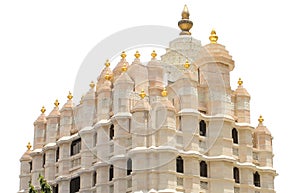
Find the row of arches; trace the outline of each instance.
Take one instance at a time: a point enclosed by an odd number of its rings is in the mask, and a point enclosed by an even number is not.
[[[260,187],[261,182],[260,181],[260,174],[256,171],[257,172],[253,173],[253,185],[257,187]],[[240,173],[238,168],[236,167],[234,167],[233,170],[233,176],[235,183],[240,183]]]
[[[176,172],[179,173],[184,173],[184,161],[181,156],[178,156],[176,159]],[[202,177],[208,177],[207,167],[207,163],[205,161],[201,161],[199,164],[200,168],[200,173],[198,174]]]
[[[126,173],[128,177],[128,175],[131,175],[132,171],[132,160],[130,157],[127,161]],[[109,181],[113,181],[112,180],[114,176],[114,166],[112,165],[110,165],[109,170]]]

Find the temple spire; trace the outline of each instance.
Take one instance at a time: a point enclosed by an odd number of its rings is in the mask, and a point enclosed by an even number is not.
[[[193,23],[190,19],[189,21],[189,14],[190,16],[188,9],[186,5],[185,5],[181,15],[182,15],[182,18],[178,23],[179,28],[183,31],[180,32],[180,35],[191,35],[191,32],[188,31],[192,28],[193,25]]]

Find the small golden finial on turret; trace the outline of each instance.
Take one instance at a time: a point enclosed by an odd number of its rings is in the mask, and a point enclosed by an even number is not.
[[[181,19],[178,23],[179,28],[182,30],[180,34],[181,35],[191,35],[191,32],[188,31],[192,28],[193,24],[194,23],[190,20],[189,19],[189,14],[190,16],[188,9],[186,5],[185,5],[181,15],[182,15],[182,21]]]
[[[139,95],[141,98],[142,99],[144,99],[146,95],[146,92],[145,94],[144,89],[142,89]]]
[[[46,111],[46,110],[44,106],[43,105],[40,111],[42,112],[43,115]]]
[[[60,103],[59,102],[57,98],[54,103],[55,107],[58,107]]]
[[[127,55],[126,55],[125,51],[123,51],[120,56],[123,58],[121,59],[125,59]]]
[[[151,54],[153,60],[154,59],[155,59],[157,55],[157,54],[154,49]]]
[[[165,87],[164,87],[163,91],[161,93],[162,96],[165,97],[169,94],[168,93]]]
[[[110,74],[108,73],[110,72],[106,72],[105,77],[106,80],[111,80],[112,75]]]
[[[89,85],[91,89],[94,89],[95,85],[95,84],[92,80],[91,83]]]
[[[243,85],[243,82],[241,78],[239,78],[238,83],[239,86]]]
[[[69,93],[67,97],[70,101],[73,97],[72,93],[69,91]]]
[[[26,147],[27,147],[27,150],[30,150],[32,146],[30,142],[29,141]]]
[[[105,63],[105,66],[108,67],[110,66],[110,63],[108,59],[107,59]]]
[[[138,58],[136,59],[140,58],[140,54],[139,51],[136,51],[135,55],[134,53],[135,58]]]
[[[188,69],[190,67],[190,63],[188,61],[187,59],[184,65],[184,68]]]
[[[217,37],[215,29],[212,29],[211,34],[209,38],[211,44],[216,44],[218,39],[218,35]]]
[[[258,120],[261,125],[264,121],[263,117],[262,116],[261,114]]]
[[[126,72],[127,70],[127,66],[125,62],[122,67],[122,72]]]

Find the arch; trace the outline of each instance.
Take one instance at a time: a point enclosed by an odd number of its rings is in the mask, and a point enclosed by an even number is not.
[[[202,119],[199,123],[199,135],[202,136],[206,136],[206,122],[203,120]]]
[[[233,170],[233,177],[235,181],[235,183],[240,183],[239,173],[239,169],[236,167],[234,167]]]
[[[205,161],[201,161],[200,164],[200,176],[203,177],[207,177],[208,176],[207,173],[208,173],[207,170],[207,163]]]
[[[130,157],[127,161],[127,175],[131,175],[132,169],[132,161]]]
[[[184,162],[181,156],[178,156],[176,159],[176,172],[180,173],[184,173]]]
[[[114,136],[114,126],[113,123],[110,127],[109,132],[109,139],[112,140]]]
[[[255,172],[253,175],[253,180],[254,186],[260,187],[260,176],[258,172]]]
[[[109,170],[109,181],[113,181],[112,180],[114,176],[114,169],[113,165],[110,165]]]
[[[233,128],[232,131],[232,135],[233,143],[238,144],[238,132],[236,128]]]

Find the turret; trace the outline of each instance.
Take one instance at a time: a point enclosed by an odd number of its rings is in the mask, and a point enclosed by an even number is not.
[[[69,136],[71,132],[73,124],[74,115],[73,114],[73,103],[72,99],[73,97],[71,92],[70,91],[67,97],[68,98],[67,102],[64,105],[60,111],[61,114],[60,119],[60,123],[59,138],[63,137],[64,136]]]
[[[58,137],[59,133],[60,114],[59,109],[59,104],[60,104],[57,99],[56,99],[54,103],[54,107],[53,109],[47,117],[46,119],[47,119],[46,137],[46,144],[49,143],[55,143]]]
[[[125,52],[126,51],[123,51],[120,56],[121,56],[121,60],[119,62],[113,70],[113,81],[117,80],[119,76],[123,73],[123,69],[127,68],[126,69],[126,71],[129,65],[127,61],[126,60],[126,56],[127,56]]]
[[[27,145],[27,149],[26,151],[20,159],[20,165],[21,163],[20,172],[20,176],[19,174],[20,182],[20,186],[19,188],[20,192],[26,192],[26,191],[28,188],[28,184],[31,180],[32,161],[32,159],[30,155],[31,151],[31,145],[29,141]]]
[[[41,114],[34,123],[34,138],[33,149],[42,148],[45,143],[46,125],[47,121],[46,119],[45,112],[46,110],[44,106],[43,106],[41,110]]]
[[[234,91],[233,96],[234,94],[234,114],[237,119],[237,122],[242,123],[250,123],[250,96],[246,89],[243,86],[243,82],[240,77],[238,81],[238,88]]]

